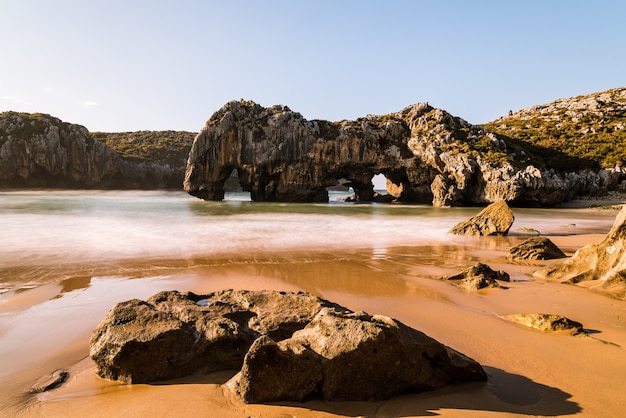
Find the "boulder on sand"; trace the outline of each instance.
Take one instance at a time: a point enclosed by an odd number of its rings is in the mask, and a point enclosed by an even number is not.
[[[96,365],[98,376],[130,383],[141,383],[178,378],[188,375],[240,368],[246,353],[252,342],[262,334],[277,339],[287,338],[296,330],[304,327],[325,306],[332,306],[331,303],[307,293],[268,291],[234,291],[230,290],[201,295],[173,291],[157,293],[146,301],[134,300],[119,303],[112,308],[98,327],[94,330],[90,343],[90,354]]]
[[[298,331],[289,339],[276,343],[263,336],[254,343],[244,360],[241,372],[234,376],[227,385],[245,402],[252,403],[286,400],[300,401],[317,394],[323,399],[336,401],[375,400],[385,399],[400,393],[434,390],[447,384],[486,380],[486,374],[476,362],[427,336],[391,318],[339,310],[325,307],[304,329]]]
[[[399,393],[434,390],[447,384],[486,380],[486,374],[478,363],[418,331],[390,318],[357,313],[307,293],[264,291],[257,292],[228,290],[204,295],[174,292],[161,292],[145,301],[133,300],[117,304],[94,331],[90,344],[90,353],[101,377],[135,383],[170,379],[220,370],[241,370],[227,384],[244,402],[299,401],[315,396],[328,400],[354,400],[385,399]]]
[[[612,228],[604,239],[599,244],[590,244],[581,248],[570,258],[560,263],[535,272],[534,277],[573,284],[579,284],[605,292],[619,299],[626,299],[626,206],[624,206],[618,214]]]
[[[512,247],[508,256],[509,259],[514,261],[519,260],[543,260],[563,258],[567,257],[552,241],[545,237],[533,237],[516,246]]]
[[[583,325],[580,323],[560,315],[552,314],[513,314],[504,316],[504,319],[531,328],[546,332],[551,332],[564,331],[576,334],[583,332]]]
[[[491,204],[485,208],[475,216],[468,219],[454,226],[449,232],[458,235],[507,235],[514,221],[514,216],[512,211],[509,207],[506,202],[502,200]]]
[[[487,265],[482,263],[477,263],[477,264],[457,274],[443,277],[440,279],[451,281],[458,281],[459,286],[465,289],[474,291],[486,288],[495,288],[500,287],[498,281],[510,281],[510,277],[509,274],[501,270],[497,272]]]

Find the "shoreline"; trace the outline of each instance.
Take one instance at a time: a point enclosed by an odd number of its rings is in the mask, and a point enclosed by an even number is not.
[[[514,264],[506,261],[507,246],[525,236],[482,240],[485,245],[439,245],[389,248],[383,255],[374,249],[325,254],[297,252],[263,260],[257,257],[238,263],[174,263],[165,273],[133,278],[95,277],[74,283],[75,287],[52,283],[13,295],[13,328],[0,318],[0,334],[4,341],[25,341],[33,331],[40,336],[30,339],[31,350],[15,347],[15,372],[0,375],[5,394],[0,400],[0,410],[18,416],[108,416],[120,414],[166,416],[210,416],[214,413],[227,417],[291,415],[296,416],[407,416],[437,414],[444,416],[503,416],[526,414],[557,416],[584,412],[594,416],[617,416],[624,400],[626,384],[620,377],[626,374],[626,330],[623,326],[626,304],[581,287],[534,280],[530,273],[555,261]],[[384,402],[326,402],[314,400],[301,404],[244,405],[220,385],[225,375],[198,376],[156,385],[125,385],[96,378],[91,360],[87,358],[89,334],[115,302],[135,297],[145,299],[159,290],[172,289],[205,293],[223,288],[293,290],[307,291],[352,309],[390,316],[479,361],[490,376],[486,384],[452,386],[433,392],[398,396]],[[433,279],[472,264],[477,259],[510,273],[513,281],[507,284],[508,289],[493,289],[470,294],[447,282]],[[543,311],[560,314],[578,321],[595,332],[584,337],[542,333],[522,328],[500,319],[504,314]],[[56,369],[70,369],[70,379],[59,388],[39,394],[27,394],[31,383]],[[572,251],[585,244],[602,240],[603,234],[550,236],[559,247]],[[70,334],[55,332],[70,320],[74,325]],[[20,366],[18,359],[27,355],[35,357]],[[147,264],[138,263],[134,272],[138,274]],[[443,258],[450,262],[446,267],[439,266]],[[4,315],[8,305],[2,304]]]

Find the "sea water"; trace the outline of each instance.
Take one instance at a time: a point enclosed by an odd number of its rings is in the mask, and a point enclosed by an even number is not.
[[[0,294],[29,281],[42,281],[60,266],[78,264],[89,266],[143,260],[175,260],[225,258],[258,254],[273,254],[289,251],[328,252],[367,249],[383,257],[388,248],[401,246],[454,245],[467,242],[468,237],[457,237],[447,233],[452,226],[477,212],[479,208],[435,208],[425,205],[363,204],[342,202],[344,195],[331,192],[331,202],[323,204],[293,204],[250,202],[246,194],[228,194],[223,202],[205,202],[182,192],[160,191],[83,191],[36,190],[0,192]],[[520,235],[525,228],[531,228],[545,235],[555,235],[606,232],[614,220],[615,212],[566,209],[515,209],[516,219],[510,236]]]

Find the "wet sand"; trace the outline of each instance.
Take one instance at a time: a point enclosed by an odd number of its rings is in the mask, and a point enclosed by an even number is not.
[[[449,416],[478,417],[519,415],[613,417],[623,416],[623,406],[626,402],[626,303],[582,287],[532,280],[532,272],[554,261],[512,265],[505,259],[510,247],[524,240],[525,236],[469,238],[461,245],[423,245],[366,251],[276,253],[223,260],[145,260],[105,266],[60,266],[66,278],[4,295],[0,307],[0,363],[0,416],[48,417],[175,416],[266,417],[385,416]],[[448,387],[434,392],[399,396],[383,402],[319,402],[245,405],[221,386],[234,372],[223,372],[149,385],[127,385],[99,379],[88,356],[88,342],[93,329],[116,302],[133,298],[145,299],[160,290],[173,289],[203,293],[227,288],[246,289],[304,290],[353,309],[390,316],[477,360],[489,374],[489,382]],[[463,269],[480,260],[511,275],[507,288],[470,293],[437,278]],[[524,328],[505,321],[500,316],[514,313],[557,313],[584,324],[587,335],[549,334]],[[29,393],[30,386],[42,376],[57,369],[69,370],[70,378],[60,388],[38,394]],[[569,255],[584,244],[601,241],[602,233],[549,237]]]

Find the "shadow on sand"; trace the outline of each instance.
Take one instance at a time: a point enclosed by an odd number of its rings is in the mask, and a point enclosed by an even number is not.
[[[523,376],[511,373],[492,367],[484,367],[489,379],[486,383],[473,383],[458,385],[451,385],[436,391],[413,394],[399,395],[385,401],[331,402],[314,399],[302,403],[296,402],[276,402],[267,404],[323,412],[343,416],[386,417],[435,416],[445,414],[444,410],[453,411],[473,411],[477,412],[484,411],[508,414],[551,416],[571,415],[581,412],[582,408],[576,403],[569,400],[571,395],[556,388],[537,383]],[[235,371],[225,371],[208,375],[152,384],[189,384],[193,383],[224,384],[234,375]]]

